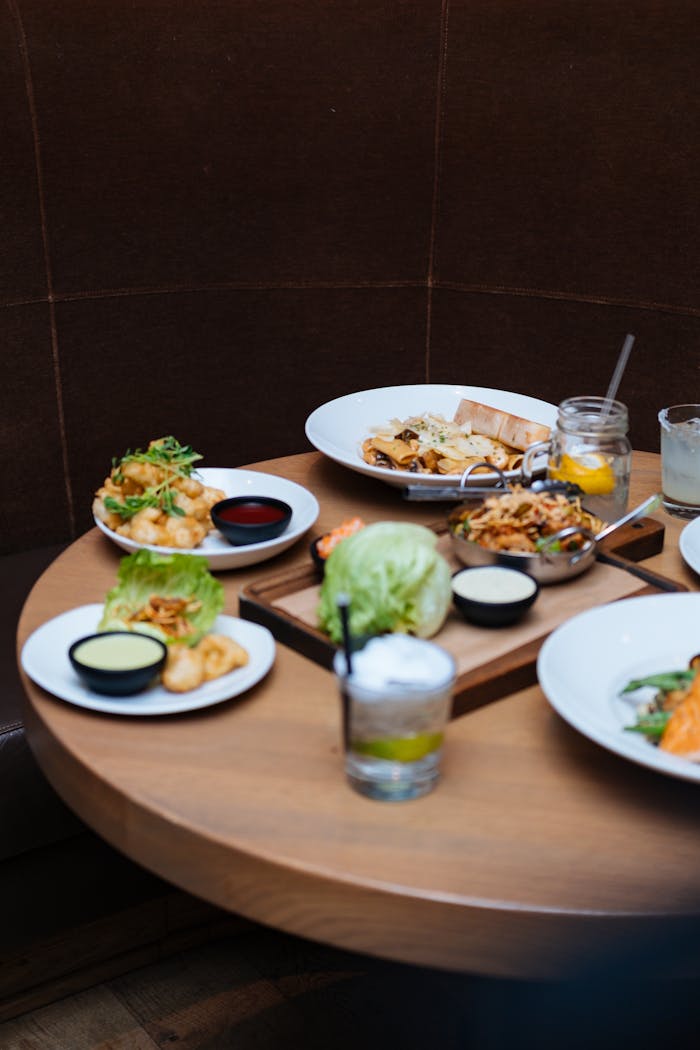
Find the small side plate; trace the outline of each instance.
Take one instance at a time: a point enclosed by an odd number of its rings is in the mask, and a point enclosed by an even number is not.
[[[59,698],[77,706],[104,713],[135,716],[175,714],[204,708],[238,696],[256,684],[268,673],[275,660],[275,644],[272,634],[263,626],[226,615],[218,616],[211,632],[229,635],[249,652],[249,663],[219,678],[205,683],[197,689],[181,694],[169,692],[160,683],[134,696],[114,698],[95,693],[86,688],[69,662],[68,650],[71,643],[82,636],[94,632],[101,617],[103,608],[102,604],[90,604],[70,610],[52,619],[34,631],[24,644],[21,655],[21,663],[24,670],[35,683]]]

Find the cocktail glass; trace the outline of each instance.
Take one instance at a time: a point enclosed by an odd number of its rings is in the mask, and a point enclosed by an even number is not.
[[[380,800],[404,800],[422,796],[434,787],[439,777],[445,729],[450,716],[456,673],[454,660],[443,648],[425,640],[398,634],[371,638],[363,649],[352,654],[352,673],[348,676],[345,653],[336,653],[334,668],[339,681],[344,710],[345,766],[348,782],[361,794]]]

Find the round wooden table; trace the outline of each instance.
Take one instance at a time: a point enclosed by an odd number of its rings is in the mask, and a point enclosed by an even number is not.
[[[682,933],[689,918],[700,915],[700,796],[697,785],[665,777],[609,753],[574,731],[555,714],[536,685],[455,719],[447,736],[443,779],[431,795],[408,803],[377,803],[355,794],[345,783],[340,745],[339,701],[331,672],[280,644],[269,676],[244,696],[192,714],[147,719],[102,715],[62,703],[26,679],[28,736],[39,763],[58,792],[88,825],[125,854],[182,888],[227,909],[288,932],[381,957],[464,972],[534,978],[560,975],[604,957],[648,947],[652,971],[656,938]],[[310,453],[253,465],[253,469],[287,476],[314,491],[322,509],[315,533],[332,528],[350,514],[360,513],[368,520],[436,521],[443,507],[403,502],[396,490]],[[19,624],[18,645],[42,622],[76,605],[101,601],[114,580],[121,552],[94,528],[69,547],[46,571],[29,596]],[[238,613],[238,590],[248,582],[306,562],[309,548],[304,540],[274,561],[222,574],[228,614]],[[658,512],[667,529],[664,551],[644,564],[696,590],[699,580],[684,564],[678,551],[679,521]],[[659,457],[636,453],[630,503],[636,503],[659,487]],[[698,954],[682,961],[683,971],[697,970]]]

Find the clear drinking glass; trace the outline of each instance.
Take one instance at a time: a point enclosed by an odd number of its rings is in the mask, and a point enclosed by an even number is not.
[[[659,412],[661,437],[663,506],[669,513],[681,517],[692,518],[700,515],[700,404],[684,404],[665,408]]]
[[[583,490],[582,502],[586,510],[610,524],[624,515],[627,509],[631,466],[631,445],[627,436],[628,424],[628,411],[623,403],[596,396],[567,398],[558,407],[558,418],[550,440],[533,445],[526,451],[523,463],[523,473],[526,477],[531,474],[535,456],[545,450],[548,454],[547,477],[554,480],[575,483]]]
[[[430,791],[439,778],[444,732],[450,716],[456,673],[455,661],[444,649],[423,639],[397,634],[371,638],[364,648],[352,654],[352,674],[348,675],[345,653],[336,653],[334,665],[343,700],[346,775],[350,784],[360,793],[378,800],[402,800],[418,797]]]

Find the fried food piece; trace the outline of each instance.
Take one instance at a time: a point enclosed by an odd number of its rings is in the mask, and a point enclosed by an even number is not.
[[[659,748],[667,752],[694,762],[700,762],[700,673],[694,679],[685,697],[672,713],[659,744]]]
[[[163,686],[170,691],[179,693],[189,691],[198,687],[204,681],[204,662],[203,655],[196,648],[190,648],[181,644],[174,644],[169,647],[167,660],[162,675]]]
[[[169,636],[176,639],[182,639],[193,634],[195,629],[187,616],[193,614],[201,608],[201,602],[194,597],[167,597],[151,594],[147,604],[141,608],[130,617],[131,622],[145,622],[155,624]]]
[[[104,489],[100,489],[93,500],[92,507],[92,512],[97,519],[103,522],[106,526],[116,532],[124,520],[119,515],[109,510],[105,507],[103,500]]]
[[[218,502],[226,498],[226,494],[223,490],[210,486],[203,486],[203,490],[201,494],[201,498],[204,499],[209,509]]]
[[[119,534],[128,537],[136,542],[156,546],[174,547],[180,549],[190,549],[199,545],[206,536],[209,530],[208,525],[190,516],[171,516],[164,513],[156,507],[146,507],[136,513],[131,520],[118,525],[115,530]]]
[[[161,526],[159,545],[176,547],[182,549],[190,549],[198,546],[207,535],[208,530],[205,524],[195,518],[187,516],[183,517],[172,517],[164,514]]]
[[[189,496],[182,492],[177,491],[174,497],[173,504],[183,510],[185,515],[193,518],[199,521],[204,521],[208,518],[209,508],[206,502],[201,495],[194,497]]]
[[[201,496],[204,488],[203,484],[194,477],[177,477],[171,482],[171,487],[192,499],[197,498]]]
[[[171,436],[150,442],[147,452],[128,453],[114,467],[95,496],[92,509],[96,518],[121,535],[142,544],[188,549],[196,548],[214,527],[210,514],[211,506],[226,497],[224,491],[209,486],[189,475],[193,463],[202,457],[188,446],[183,447]]]
[[[154,464],[137,462],[129,462],[116,467],[112,472],[112,478],[120,475],[130,480],[143,489],[157,485],[165,478],[165,472]]]
[[[146,507],[136,513],[131,520],[120,525],[116,530],[119,534],[131,538],[136,542],[154,545],[162,544],[160,523],[161,511],[155,507]]]
[[[210,634],[204,636],[196,646],[189,647],[181,643],[174,643],[169,647],[166,665],[162,675],[162,681],[165,688],[173,692],[187,692],[200,686],[203,682],[215,679],[247,664],[249,660],[249,654],[243,647],[226,635]],[[170,601],[177,603],[178,599],[158,599],[159,602],[166,604]]]
[[[203,657],[203,668],[204,680],[210,680],[219,677],[247,664],[249,659],[248,652],[240,645],[228,636],[217,634],[209,634],[204,636],[195,648]]]

